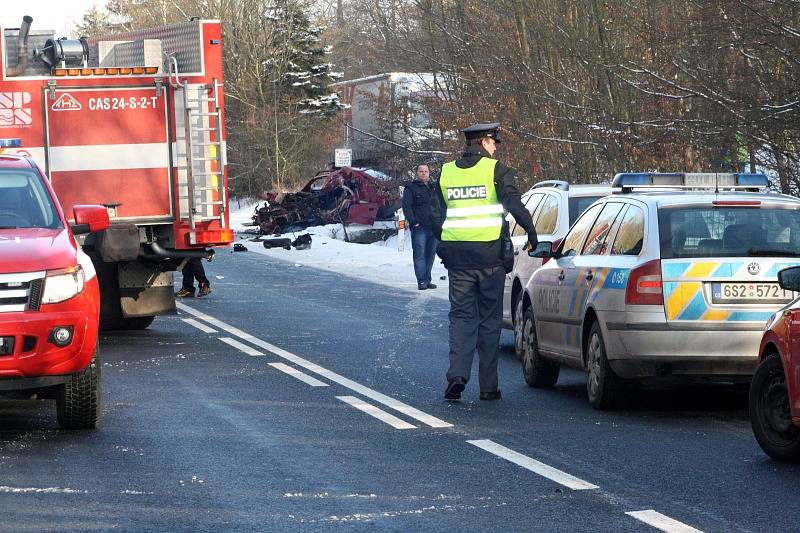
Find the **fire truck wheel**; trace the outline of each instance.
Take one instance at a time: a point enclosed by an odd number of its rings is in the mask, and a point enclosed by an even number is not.
[[[95,254],[91,254],[92,260],[98,275],[98,281],[100,285],[100,320],[99,327],[100,331],[111,331],[121,329],[123,317],[120,302],[118,270],[118,264],[115,262],[105,262]]]
[[[61,428],[71,430],[78,430],[95,429],[99,426],[101,410],[100,406],[101,392],[99,355],[96,346],[95,353],[88,367],[71,375],[69,381],[58,387],[56,398],[57,412],[57,419]]]
[[[147,316],[143,317],[133,317],[123,318],[121,322],[121,327],[118,329],[129,330],[141,330],[145,329],[151,325],[155,318],[154,316]]]

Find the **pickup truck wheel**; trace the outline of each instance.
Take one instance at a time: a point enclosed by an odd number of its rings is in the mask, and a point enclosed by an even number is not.
[[[529,307],[525,312],[522,330],[522,342],[523,346],[522,367],[524,379],[529,386],[537,388],[549,388],[555,385],[558,379],[560,370],[560,364],[545,358],[539,353],[534,318],[532,308]]]
[[[789,398],[784,371],[780,355],[776,353],[766,357],[757,368],[752,379],[749,395],[749,408],[752,429],[759,444],[768,455],[775,459],[785,461],[800,461],[800,428],[792,423]]]
[[[151,325],[155,318],[154,316],[146,316],[144,317],[129,317],[121,319],[121,324],[119,329],[126,330],[141,330],[145,329]]]
[[[522,294],[518,295],[517,300],[514,304],[513,326],[514,338],[514,350],[516,358],[521,361],[523,357],[523,353],[524,349],[523,344],[523,327],[524,323],[523,306],[523,301]]]
[[[57,412],[57,420],[62,429],[75,430],[95,429],[99,426],[101,410],[100,403],[101,394],[100,367],[98,349],[96,348],[95,353],[90,363],[86,368],[71,375],[69,381],[59,386],[56,396]]]
[[[621,382],[610,366],[607,357],[601,329],[599,324],[596,320],[591,326],[585,350],[587,374],[587,392],[590,405],[597,409],[603,410],[612,408],[617,403]]]

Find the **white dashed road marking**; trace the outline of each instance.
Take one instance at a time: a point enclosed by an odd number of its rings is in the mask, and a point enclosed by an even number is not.
[[[326,387],[329,385],[321,381],[283,363],[269,363],[269,365],[301,381],[315,387]]]
[[[233,347],[238,349],[248,355],[253,356],[264,356],[265,354],[257,350],[234,339],[226,337],[220,337],[219,340],[226,343]]]
[[[297,365],[351,390],[408,416],[431,427],[438,428],[452,427],[453,425],[388,396],[362,385],[289,352],[264,341],[217,319],[181,303],[175,303],[179,309],[215,326],[220,329],[262,348]]]
[[[496,443],[487,439],[481,440],[467,440],[468,443],[529,470],[573,490],[578,490],[597,489],[599,487],[524,455]]]
[[[701,531],[688,525],[666,516],[651,509],[652,510],[635,511],[624,513],[655,528],[668,533],[702,533]]]
[[[216,330],[208,326],[193,319],[182,319],[182,321],[196,328],[205,333],[216,333]]]
[[[414,429],[417,427],[409,423],[358,398],[353,396],[336,396],[336,398],[377,419],[382,421],[396,429]]]
[[[260,347],[294,364],[408,416],[431,427],[438,428],[452,427],[453,425],[311,362],[181,303],[175,303],[178,308],[228,333],[252,344]],[[573,490],[583,490],[598,489],[598,486],[590,483],[487,439],[465,441],[466,442]],[[652,510],[626,512],[625,514],[655,528],[668,533],[702,533],[702,531]],[[413,429],[417,427],[389,413],[354,396],[336,396],[336,398],[377,419],[397,429]],[[288,365],[281,363],[268,363],[273,367],[312,386],[319,387],[327,384]],[[220,340],[252,356],[264,356],[265,354],[232,338],[221,337]],[[185,322],[207,333],[217,333],[214,329],[193,319],[181,319]]]

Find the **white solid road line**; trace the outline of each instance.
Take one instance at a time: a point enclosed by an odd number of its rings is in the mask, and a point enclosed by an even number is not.
[[[216,333],[216,330],[208,326],[193,319],[180,319],[184,322],[196,328],[205,333]]]
[[[307,360],[255,337],[206,314],[179,302],[175,304],[179,309],[215,326],[220,329],[267,350],[280,357],[364,396],[393,409],[429,426],[436,428],[452,427],[453,425],[388,396],[369,388],[313,363]]]
[[[580,490],[595,489],[599,487],[524,455],[498,444],[493,441],[486,439],[480,440],[467,440],[468,443],[529,470],[573,490]]]
[[[226,343],[233,347],[238,349],[248,355],[253,356],[264,356],[265,354],[257,350],[234,339],[226,337],[220,337],[219,340]]]
[[[321,381],[298,370],[283,363],[269,363],[269,365],[301,381],[315,387],[326,387],[329,385]]]
[[[382,421],[396,429],[415,429],[415,426],[395,416],[354,396],[336,396],[336,398],[377,419]]]
[[[626,514],[643,522],[655,528],[668,533],[702,533],[700,530],[666,516],[651,509],[649,510],[626,512]]]

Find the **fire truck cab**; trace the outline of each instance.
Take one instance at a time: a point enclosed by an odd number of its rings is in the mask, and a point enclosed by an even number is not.
[[[174,313],[173,275],[191,257],[213,258],[213,247],[230,245],[234,237],[228,221],[221,27],[219,21],[198,20],[104,37],[72,39],[58,38],[53,31],[32,30],[32,19],[26,16],[19,28],[0,28],[0,138],[20,139],[18,145],[0,148],[0,152],[27,156],[42,169],[68,215],[74,205],[99,204],[107,209],[111,223],[109,229],[84,236],[81,243],[97,272],[100,289],[100,329],[143,329],[150,325],[156,315]]]

